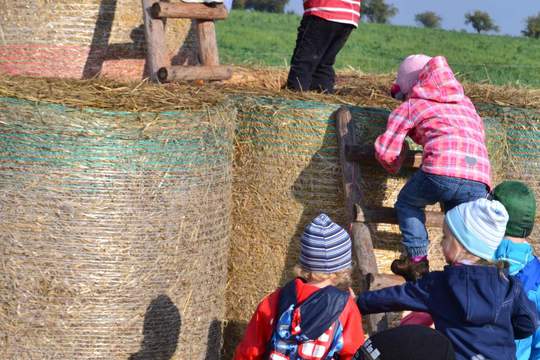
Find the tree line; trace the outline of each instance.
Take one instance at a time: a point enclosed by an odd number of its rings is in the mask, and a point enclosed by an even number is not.
[[[394,6],[385,2],[385,0],[362,0],[362,15],[367,21],[377,23],[389,23],[390,19],[398,13],[398,9]],[[244,9],[280,13],[284,12],[285,6],[289,0],[233,0],[233,9]],[[492,31],[497,32],[500,30],[488,13],[477,9],[476,11],[465,14],[465,24],[473,27],[477,33],[487,32]],[[426,11],[415,15],[415,20],[418,24],[427,28],[441,28],[442,17],[432,11]],[[540,13],[530,16],[525,19],[525,27],[522,33],[525,36],[533,38],[540,38]]]

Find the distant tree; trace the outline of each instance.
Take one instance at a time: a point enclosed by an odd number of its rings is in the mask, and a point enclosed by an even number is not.
[[[427,12],[420,13],[415,15],[415,21],[420,24],[427,28],[440,28],[441,24],[442,18],[434,12],[432,11],[425,11]]]
[[[398,9],[392,5],[386,4],[384,0],[363,0],[362,3],[362,13],[370,22],[379,23],[388,23],[390,18],[394,16],[398,13]]]
[[[535,16],[530,16],[526,18],[526,27],[522,32],[523,35],[529,37],[536,38],[536,39],[540,38],[540,12]]]
[[[493,21],[488,13],[478,10],[473,13],[467,13],[465,16],[465,24],[469,24],[479,33],[483,31],[487,32],[492,30],[498,33],[499,28]]]
[[[233,9],[248,9],[267,12],[282,13],[284,12],[285,5],[287,4],[288,0],[233,0]]]

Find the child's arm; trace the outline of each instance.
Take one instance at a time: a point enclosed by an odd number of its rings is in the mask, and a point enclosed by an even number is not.
[[[267,350],[268,343],[273,332],[274,320],[276,315],[279,298],[279,290],[266,297],[266,298],[259,304],[248,325],[241,343],[237,346],[234,357],[234,360],[262,360]]]
[[[358,296],[357,300],[357,304],[362,314],[367,314],[384,312],[409,310],[416,311],[428,312],[427,302],[429,295],[429,284],[432,282],[426,274],[423,278],[416,282],[408,282],[402,285],[390,287],[375,291],[368,291]]]
[[[389,172],[393,174],[398,172],[402,164],[409,146],[404,140],[408,133],[414,126],[414,121],[410,118],[409,109],[410,107],[408,101],[406,101],[389,115],[387,127],[385,132],[377,138],[374,145],[375,149],[375,156],[381,165]]]
[[[539,325],[539,322],[537,312],[536,305],[528,299],[521,286],[516,286],[517,291],[514,303],[514,307],[512,317],[512,324],[514,332],[514,339],[524,339],[534,334]]]

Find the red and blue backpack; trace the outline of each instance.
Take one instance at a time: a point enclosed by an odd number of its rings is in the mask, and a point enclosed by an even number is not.
[[[284,286],[281,290],[276,321],[273,334],[269,343],[268,354],[268,360],[327,360],[339,358],[339,353],[343,347],[343,326],[338,320],[346,305],[349,297],[349,293],[330,286],[322,288],[314,293],[300,304],[297,303],[296,286],[294,280]]]

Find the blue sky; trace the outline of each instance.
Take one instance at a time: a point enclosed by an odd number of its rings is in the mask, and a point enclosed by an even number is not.
[[[513,35],[521,35],[521,31],[524,27],[524,21],[527,16],[539,14],[540,10],[540,0],[513,0],[509,1],[499,0],[455,0],[451,1],[447,0],[386,0],[387,4],[392,4],[399,9],[399,13],[391,19],[391,24],[402,25],[415,25],[414,19],[415,14],[426,11],[433,11],[442,17],[442,27],[445,29],[458,30],[465,29],[471,32],[475,31],[468,25],[464,25],[464,14],[476,10],[480,10],[488,12],[494,21],[500,28],[500,34]],[[302,13],[302,0],[291,0],[285,10],[292,10],[300,14]]]

